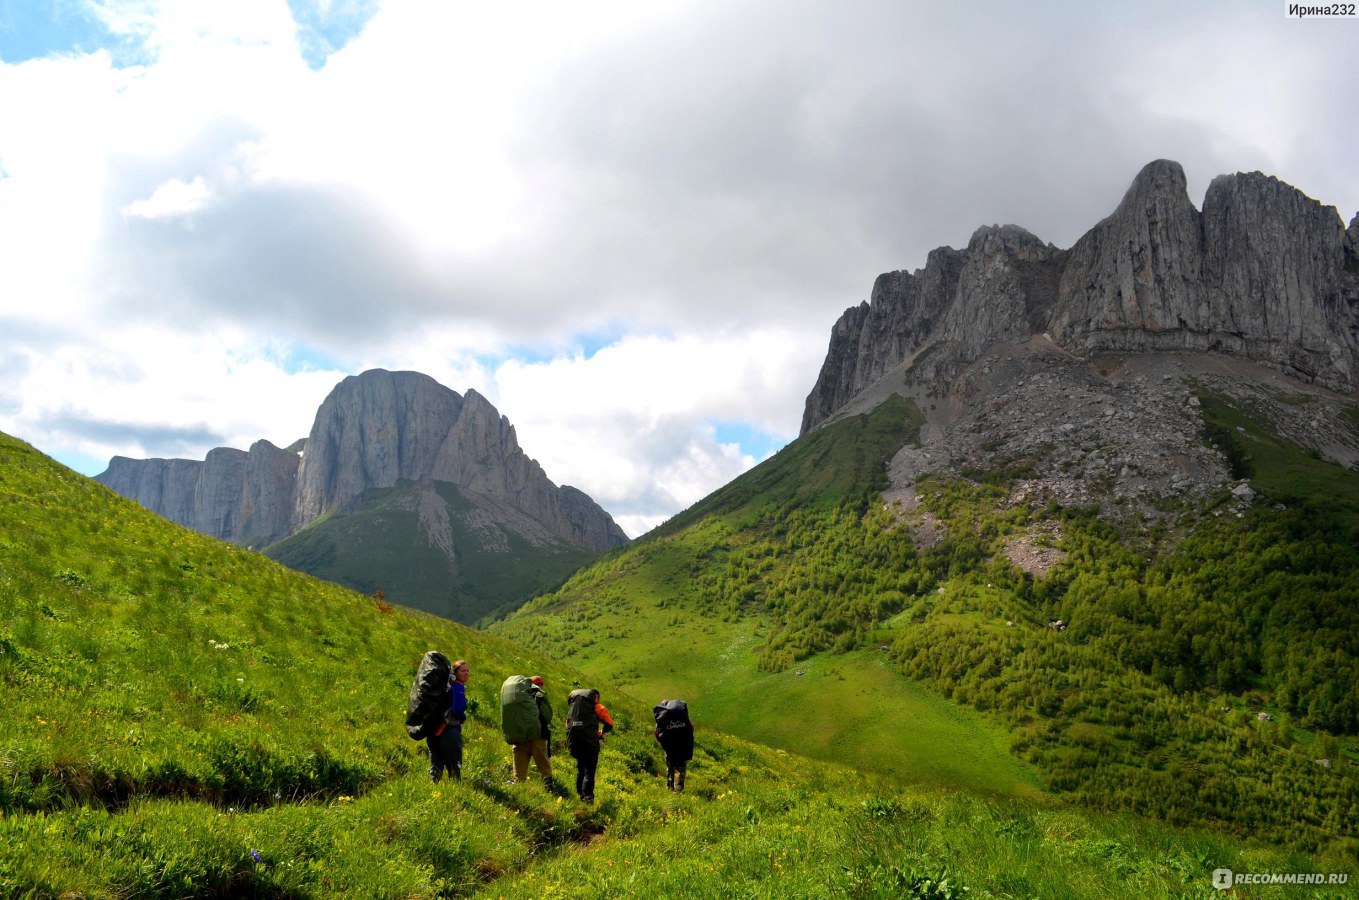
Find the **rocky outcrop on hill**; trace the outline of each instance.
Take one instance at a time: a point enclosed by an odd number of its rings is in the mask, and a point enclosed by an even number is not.
[[[114,456],[108,469],[95,478],[115,491],[176,522],[209,534],[247,546],[260,547],[281,539],[291,532],[293,482],[298,466],[298,456],[261,439],[248,452],[224,447],[211,450],[204,461],[173,459],[136,460]]]
[[[1259,361],[1300,379],[1347,393],[1359,385],[1359,216],[1346,228],[1338,213],[1275,178],[1256,173],[1221,176],[1212,182],[1200,213],[1188,199],[1184,172],[1177,162],[1153,161],[1139,173],[1115,212],[1064,252],[1013,226],[981,228],[962,252],[945,247],[930,254],[925,269],[879,276],[870,302],[847,310],[833,329],[828,355],[805,407],[803,433],[824,422],[890,371],[905,369],[906,378],[943,381],[955,376],[994,342],[1047,333],[1058,347],[1072,353],[1186,351],[1223,353]]]
[[[627,542],[624,533],[594,501],[578,490],[553,485],[539,464],[521,451],[512,425],[483,397],[472,389],[462,396],[420,373],[376,370],[344,379],[321,405],[306,445],[307,449],[298,472],[294,524],[297,528],[329,512],[346,510],[369,489],[392,487],[400,481],[445,481],[512,506],[537,521],[551,533],[590,550],[603,551]]]
[[[921,347],[921,340],[930,333],[955,296],[966,254],[944,246],[930,253],[925,269],[913,273],[893,272],[879,275],[873,287],[870,301],[848,309],[833,326],[828,354],[807,403],[802,425],[803,433],[830,416],[858,392]]]
[[[202,461],[154,458],[138,460],[115,455],[111,460],[108,469],[94,479],[120,494],[136,500],[148,508],[173,521],[193,527],[198,520],[197,497]]]
[[[350,512],[369,489],[393,487],[400,482],[448,482],[504,505],[569,544],[598,552],[626,543],[626,535],[595,502],[577,489],[553,485],[539,465],[520,450],[512,424],[474,390],[462,396],[420,373],[374,370],[344,379],[321,405],[301,456],[259,440],[248,452],[227,448],[213,449],[204,461],[114,458],[97,481],[180,524],[247,546],[262,547],[277,542],[326,514]]]

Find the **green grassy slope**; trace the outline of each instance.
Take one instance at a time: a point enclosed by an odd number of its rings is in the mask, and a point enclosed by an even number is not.
[[[700,582],[725,566],[750,529],[759,529],[770,496],[783,508],[806,507],[828,511],[851,499],[861,500],[880,487],[887,459],[917,432],[922,419],[913,405],[898,396],[875,412],[811,434],[666,524],[637,546],[576,576],[559,593],[538,599],[492,629],[575,664],[607,685],[615,685],[638,697],[680,696],[690,700],[697,721],[795,752],[925,782],[1002,795],[1029,796],[1041,790],[1034,772],[1008,754],[1008,732],[889,671],[882,653],[862,652],[807,663],[801,670],[766,671],[755,649],[770,640],[771,620],[744,603],[704,595]]]
[[[509,755],[495,725],[496,688],[510,672],[541,672],[558,702],[579,673],[507,641],[417,612],[394,608],[284,569],[256,555],[172,525],[0,434],[0,895],[16,897],[351,896],[359,897],[816,896],[945,896],[965,885],[973,896],[1213,897],[1209,874],[1220,865],[1243,871],[1326,871],[1327,861],[1050,805],[934,792],[769,750],[704,729],[684,795],[665,792],[647,707],[619,694],[606,694],[620,728],[604,745],[596,806],[581,805],[560,788],[505,784]],[[464,781],[430,785],[419,748],[400,727],[406,692],[419,655],[431,646],[470,659],[473,671]],[[558,753],[558,780],[570,780],[571,762]]]
[[[381,589],[388,600],[468,624],[504,608],[514,608],[540,591],[551,588],[598,555],[560,540],[548,546],[536,546],[511,531],[497,529],[495,535],[504,539],[504,546],[488,546],[484,529],[470,526],[466,515],[475,516],[476,500],[451,483],[437,482],[434,487],[448,507],[454,558],[450,558],[430,541],[410,499],[412,484],[367,491],[355,512],[329,516],[264,549],[264,554],[292,568],[368,594]]]
[[[798,752],[978,791],[1020,795],[1037,785],[1094,807],[1125,809],[1172,822],[1209,824],[1249,837],[1333,853],[1353,866],[1359,851],[1352,825],[1359,808],[1359,535],[1350,496],[1359,475],[1315,460],[1277,435],[1269,437],[1281,459],[1261,459],[1261,503],[1238,517],[1226,502],[1176,532],[1120,533],[1089,512],[1009,505],[1003,477],[992,483],[942,480],[919,485],[923,506],[903,524],[875,504],[874,466],[862,464],[867,434],[880,434],[879,461],[892,449],[902,408],[888,407],[815,433],[815,450],[800,441],[747,476],[759,491],[740,479],[672,524],[530,604],[494,629],[575,664],[603,682],[648,695],[685,692],[697,711],[735,733]],[[1065,558],[1043,577],[1023,573],[1004,556],[1007,543],[1026,535],[1055,543]],[[939,523],[941,542],[918,549],[910,526],[925,513]],[[865,473],[830,490],[809,490],[807,478],[830,469]],[[865,727],[867,697],[877,704],[876,728]],[[1317,493],[1298,496],[1298,471]],[[1064,632],[1044,627],[1058,618],[1071,624]],[[1254,422],[1246,434],[1264,436],[1268,429]],[[912,681],[883,678],[885,666]]]

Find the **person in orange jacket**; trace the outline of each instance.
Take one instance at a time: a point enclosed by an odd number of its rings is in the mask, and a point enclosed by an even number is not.
[[[569,754],[577,761],[576,791],[583,802],[594,802],[594,782],[603,735],[614,729],[614,722],[609,712],[602,704],[600,692],[594,689],[577,689],[568,696],[567,738]]]

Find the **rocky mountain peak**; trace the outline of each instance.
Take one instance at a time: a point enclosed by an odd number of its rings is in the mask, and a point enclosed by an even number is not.
[[[542,528],[573,545],[596,551],[618,546],[628,540],[611,518],[582,492],[557,487],[518,445],[513,425],[483,396],[471,389],[463,396],[419,372],[374,369],[341,380],[319,407],[308,438],[285,451],[261,439],[248,452],[227,448],[212,449],[203,462],[184,460],[133,460],[117,457],[97,480],[175,521],[233,542],[262,547],[284,538],[326,514],[350,512],[369,490],[395,487],[400,482],[453,484],[540,523]]]
[[[1127,209],[1145,209],[1148,203],[1163,201],[1172,205],[1189,204],[1186,175],[1180,163],[1166,159],[1160,159],[1147,163],[1135,176],[1115,215]]]
[[[1274,177],[1254,173],[1220,176],[1210,184],[1201,214],[1189,199],[1184,169],[1172,160],[1155,160],[1140,170],[1115,210],[1064,251],[1013,225],[978,228],[962,252],[945,247],[930,253],[925,270],[879,275],[870,302],[848,309],[834,328],[825,364],[808,398],[803,420],[803,433],[827,420],[880,379],[908,365],[913,379],[937,379],[942,386],[996,341],[1022,342],[1034,335],[1047,335],[1058,347],[1071,353],[1186,351],[1224,353],[1261,362],[1303,380],[1347,393],[1359,385],[1359,215],[1346,230],[1337,212]]]

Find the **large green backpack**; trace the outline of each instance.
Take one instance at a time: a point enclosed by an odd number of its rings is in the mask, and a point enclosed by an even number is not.
[[[501,726],[506,742],[513,744],[529,743],[541,737],[537,703],[532,693],[533,684],[527,676],[513,675],[506,679],[501,688]]]

